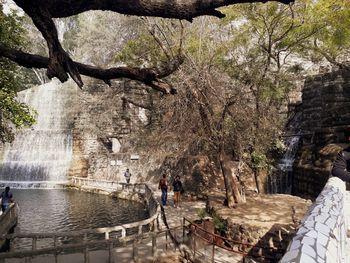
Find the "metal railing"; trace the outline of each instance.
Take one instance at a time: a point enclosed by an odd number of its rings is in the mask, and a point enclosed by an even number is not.
[[[211,232],[205,229],[201,226],[183,217],[183,230],[185,233],[185,228],[188,227],[191,234],[190,246],[194,259],[199,256],[205,256],[205,261],[216,262],[216,259],[221,258],[219,254],[216,258],[217,248],[222,249],[231,253],[237,254],[243,257],[247,257],[263,259],[263,260],[270,259],[275,259],[275,257],[271,257],[267,255],[254,255],[248,251],[253,248],[255,248],[261,252],[261,250],[275,251],[280,253],[285,251],[271,247],[253,244],[230,239],[217,234]],[[197,238],[207,243],[211,248],[210,255],[202,252],[197,246]],[[207,252],[207,249],[204,252]]]

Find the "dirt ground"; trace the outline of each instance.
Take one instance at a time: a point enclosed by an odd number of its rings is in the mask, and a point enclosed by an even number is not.
[[[250,196],[246,198],[246,203],[237,205],[233,208],[228,208],[223,205],[224,196],[221,194],[214,193],[209,197],[210,206],[215,208],[216,211],[225,219],[230,223],[241,224],[247,224],[253,226],[270,229],[273,225],[278,224],[284,225],[293,224],[298,224],[299,222],[304,216],[312,202],[309,200],[303,199],[299,197],[283,194],[263,195]]]

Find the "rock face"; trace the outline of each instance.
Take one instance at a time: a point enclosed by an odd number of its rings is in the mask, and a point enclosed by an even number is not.
[[[333,72],[317,75],[306,80],[303,91],[301,108],[302,112],[302,123],[301,127],[302,133],[302,146],[299,152],[298,157],[294,165],[293,186],[293,194],[304,196],[315,197],[320,193],[329,177],[333,162],[338,152],[347,145],[343,133],[344,129],[350,126],[350,72],[339,70]]]
[[[136,146],[134,138],[140,136],[139,131],[146,128],[151,119],[156,117],[149,111],[135,105],[151,105],[151,99],[146,91],[140,88],[129,89],[124,83],[113,83],[113,89],[104,84],[90,84],[90,89],[79,91],[79,112],[75,118],[73,129],[73,157],[69,172],[69,176],[96,178],[104,180],[112,180],[125,183],[124,173],[127,167],[131,173],[131,183],[138,182],[150,182],[156,185],[162,173],[167,173],[170,185],[174,177],[180,174],[186,193],[190,196],[194,193],[201,192],[204,196],[203,190],[223,185],[221,177],[218,181],[212,179],[211,175],[218,173],[207,157],[199,156],[167,156],[163,152]],[[153,95],[155,100],[159,95]]]

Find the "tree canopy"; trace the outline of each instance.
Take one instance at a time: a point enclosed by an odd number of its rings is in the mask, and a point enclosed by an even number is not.
[[[19,67],[14,63],[5,58],[0,58],[0,141],[3,142],[12,141],[14,137],[14,132],[13,128],[17,128],[25,126],[29,126],[33,124],[35,120],[34,119],[33,111],[30,110],[28,106],[16,100],[17,91],[21,89],[21,81],[20,74],[16,74]],[[16,15],[4,15],[4,14],[0,5],[0,45],[4,44],[11,48],[19,47],[25,44],[25,40],[23,36],[23,29],[20,24],[19,19]]]

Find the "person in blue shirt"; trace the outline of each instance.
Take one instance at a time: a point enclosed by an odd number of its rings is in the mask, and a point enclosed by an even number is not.
[[[7,186],[5,189],[5,191],[1,193],[0,197],[1,201],[1,204],[2,212],[6,212],[5,211],[13,201],[13,196],[11,192],[10,191],[10,187]]]

